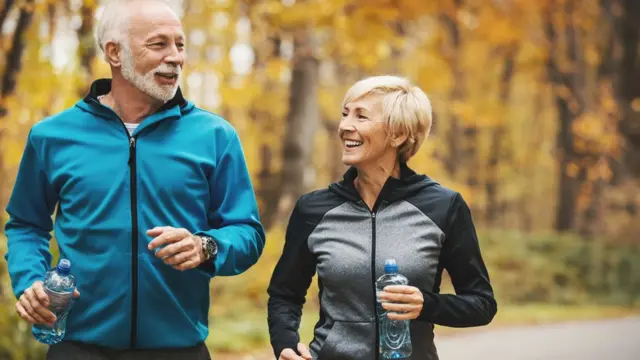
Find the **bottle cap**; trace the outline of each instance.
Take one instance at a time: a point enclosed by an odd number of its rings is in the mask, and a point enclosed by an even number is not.
[[[384,269],[385,273],[397,273],[398,271],[398,266],[395,259],[387,259],[385,262],[385,264]]]
[[[57,269],[60,273],[67,274],[70,272],[71,263],[70,262],[68,259],[60,259],[60,260],[57,266]]]

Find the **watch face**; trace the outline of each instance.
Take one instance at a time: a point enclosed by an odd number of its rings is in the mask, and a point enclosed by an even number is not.
[[[206,246],[205,246],[207,251],[210,256],[211,257],[215,256],[217,252],[217,245],[215,241],[211,238],[209,236],[206,240]]]

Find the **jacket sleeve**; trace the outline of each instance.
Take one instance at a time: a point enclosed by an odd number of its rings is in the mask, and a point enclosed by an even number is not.
[[[491,322],[497,311],[497,305],[487,270],[482,257],[475,228],[472,219],[469,207],[460,194],[456,194],[451,205],[450,214],[450,224],[440,257],[442,266],[449,273],[456,295],[431,293],[423,290],[424,300],[423,309],[419,319],[440,325],[454,327],[468,327],[485,325]]]
[[[24,291],[36,280],[43,280],[46,272],[51,266],[52,256],[49,250],[49,243],[53,226],[52,215],[58,200],[57,193],[49,181],[44,168],[38,155],[30,133],[23,153],[16,180],[7,208],[9,218],[5,226],[5,233],[8,243],[8,250],[5,255],[8,265],[8,270],[15,296],[20,297]]]
[[[240,274],[255,264],[261,255],[265,244],[265,231],[259,219],[257,203],[240,140],[234,129],[228,131],[229,137],[227,141],[219,141],[226,145],[217,160],[215,170],[210,176],[209,182],[211,198],[208,220],[211,229],[204,229],[193,233],[202,236],[206,235],[212,237],[218,246],[218,253],[214,260],[202,264],[197,268],[210,276],[230,276]]]
[[[294,209],[287,227],[283,252],[275,268],[267,291],[269,296],[268,305],[268,322],[271,344],[276,358],[278,358],[283,349],[290,348],[297,352],[297,345],[300,340],[298,332],[301,320],[302,310],[305,300],[306,294],[316,270],[316,261],[308,246],[308,237],[315,226],[312,221],[301,213],[299,200]]]

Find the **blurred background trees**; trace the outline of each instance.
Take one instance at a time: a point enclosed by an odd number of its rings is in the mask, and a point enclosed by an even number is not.
[[[240,133],[259,200],[261,216],[269,234],[264,256],[254,268],[238,278],[213,280],[211,347],[220,351],[251,351],[266,347],[266,285],[282,248],[282,233],[293,204],[300,194],[340,179],[345,169],[341,162],[341,145],[336,136],[342,96],[352,83],[368,75],[395,74],[409,77],[430,95],[436,115],[431,136],[409,165],[459,192],[470,202],[499,300],[507,306],[529,303],[575,305],[586,303],[638,307],[640,296],[640,138],[640,2],[633,0],[435,0],[185,0],[173,3],[181,16],[188,38],[188,61],[181,84],[188,99],[227,118]],[[92,33],[103,2],[96,0],[4,0],[0,7],[0,205],[4,210],[29,128],[36,122],[73,104],[86,93],[93,78],[110,76],[95,47]],[[36,359],[43,350],[31,340],[29,329],[15,317],[5,261],[0,262],[0,345],[0,358]],[[307,330],[316,321],[313,312],[307,312]],[[6,251],[5,240],[0,241],[0,255]],[[315,299],[310,295],[308,307],[313,308]],[[6,213],[1,212],[0,224],[4,224]]]

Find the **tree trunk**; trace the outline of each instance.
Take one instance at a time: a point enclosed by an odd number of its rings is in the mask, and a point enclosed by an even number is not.
[[[453,104],[458,104],[463,100],[464,96],[463,74],[460,62],[462,58],[462,50],[460,29],[457,18],[457,13],[461,6],[461,0],[454,0],[454,8],[451,14],[443,14],[442,21],[450,39],[450,48],[448,54],[453,80],[453,84],[449,96],[449,102]],[[455,112],[450,114],[449,122],[450,127],[446,137],[447,140],[448,152],[445,163],[445,167],[451,178],[455,179],[457,175],[462,151],[460,145],[461,135],[460,130],[462,125],[459,117]]]
[[[95,5],[96,5],[95,1],[89,1],[85,0],[80,10],[81,20],[82,18],[81,26],[77,31],[77,35],[79,43],[78,50],[78,55],[82,71],[81,79],[82,79],[81,85],[78,89],[79,96],[83,97],[86,96],[89,90],[93,73],[92,64],[96,56],[96,51],[95,42],[93,36]]]
[[[488,179],[486,185],[487,204],[486,217],[486,221],[489,226],[494,225],[501,215],[501,207],[498,197],[498,189],[500,185],[499,172],[500,158],[503,145],[503,140],[506,134],[508,119],[501,117],[500,121],[491,131],[491,141],[489,157],[487,167]],[[506,49],[502,74],[500,82],[500,100],[504,108],[508,108],[515,63],[515,57],[517,53],[517,47],[513,46]]]
[[[318,85],[318,71],[319,63],[313,52],[314,47],[311,29],[298,30],[295,36],[294,47],[295,51],[289,97],[289,109],[287,117],[287,126],[284,139],[282,183],[282,192],[277,209],[277,222],[288,218],[298,197],[306,191],[312,179],[310,175],[313,169],[311,155],[314,145],[314,135],[319,122]]]
[[[602,15],[599,30],[603,37],[602,42],[604,47],[602,50],[602,60],[597,69],[597,84],[598,88],[597,95],[598,99],[602,99],[606,94],[601,93],[619,87],[619,77],[617,72],[619,68],[619,61],[615,54],[618,41],[617,36],[619,32],[619,26],[617,24],[614,7],[617,0],[601,0],[600,3]],[[602,232],[602,224],[603,196],[607,187],[610,183],[606,180],[599,177],[589,184],[589,197],[588,204],[582,217],[582,222],[580,226],[580,234],[585,237],[589,237]],[[617,161],[607,154],[600,154],[600,159],[596,167],[604,166],[615,169],[618,166]],[[610,119],[603,117],[602,121],[610,121]],[[602,107],[602,102],[598,104]]]
[[[261,214],[261,220],[266,230],[269,229],[272,225],[276,218],[276,212],[278,204],[282,191],[282,172],[273,170],[274,158],[274,152],[267,140],[264,140],[261,149],[261,168],[258,175],[259,181],[258,195],[262,201]],[[265,43],[269,45],[262,51],[256,51],[256,59],[254,73],[258,78],[257,81],[263,82],[263,93],[270,94],[274,91],[278,85],[268,78],[266,69],[269,62],[281,56],[280,51],[281,39],[279,35],[274,35],[262,40],[263,44],[256,44],[254,48],[262,47]],[[250,118],[258,124],[263,131],[270,131],[277,120],[272,113],[256,105],[252,105],[250,112]]]
[[[22,6],[15,30],[12,39],[11,46],[7,54],[6,67],[2,79],[2,90],[0,94],[0,117],[6,116],[7,111],[5,101],[11,95],[15,92],[18,74],[21,72],[22,58],[26,43],[25,39],[26,33],[32,21],[34,8],[34,0],[29,0]]]
[[[2,74],[2,87],[0,93],[0,146],[4,137],[2,124],[8,113],[7,99],[15,93],[18,76],[21,70],[22,60],[26,42],[26,33],[32,21],[34,7],[34,0],[28,0],[21,8],[16,27],[13,34],[10,48],[6,55],[4,74]],[[6,171],[2,155],[0,158],[0,208],[4,209],[7,202],[6,195],[6,181],[5,177]],[[5,10],[11,6],[12,2],[5,2]]]
[[[620,75],[619,86],[616,92],[619,100],[619,105],[621,114],[620,131],[625,143],[623,161],[631,176],[635,178],[640,178],[640,99],[640,51],[640,2],[636,0],[622,0],[622,9],[620,13],[618,41],[621,45],[622,56],[619,71]]]
[[[554,88],[555,101],[558,112],[559,130],[557,137],[557,143],[559,162],[559,173],[558,202],[555,225],[555,229],[559,231],[573,230],[576,217],[577,200],[582,183],[586,173],[581,163],[579,154],[575,151],[574,142],[574,136],[571,128],[573,123],[583,112],[585,107],[584,96],[584,67],[578,55],[579,49],[579,38],[573,23],[574,7],[574,0],[568,0],[565,4],[563,13],[565,17],[564,41],[566,48],[566,61],[570,64],[568,72],[561,70],[557,57],[563,51],[558,46],[560,42],[559,36],[550,16],[554,12],[553,5],[548,11],[546,22],[545,31],[549,45],[549,54],[547,60],[547,71]],[[567,90],[566,94],[561,90]]]

